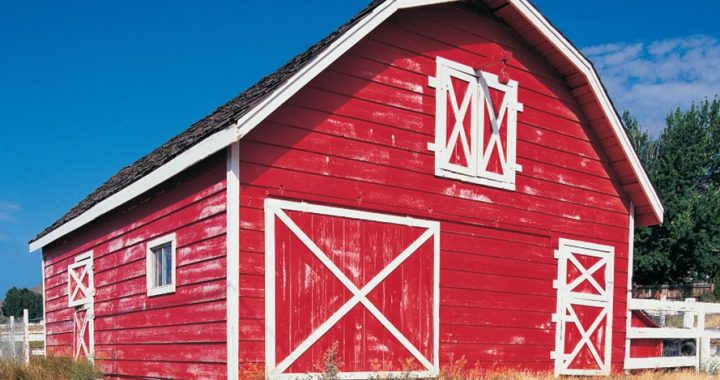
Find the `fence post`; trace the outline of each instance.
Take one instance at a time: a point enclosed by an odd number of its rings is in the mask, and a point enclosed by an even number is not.
[[[683,315],[683,327],[687,329],[695,329],[695,359],[697,359],[695,363],[695,372],[700,372],[700,355],[702,355],[701,345],[703,340],[699,338],[705,330],[705,314],[699,312],[700,307],[695,304],[695,298],[685,298],[685,302],[695,306],[695,311],[688,312],[686,311]],[[697,326],[695,326],[695,317],[697,317]],[[702,314],[702,322],[700,319],[700,314]]]
[[[15,321],[14,316],[10,316],[10,335],[9,337],[10,343],[11,359],[14,360],[16,359],[15,335]]]
[[[698,369],[702,368],[703,364],[706,363],[706,356],[709,352],[709,344],[710,340],[705,338],[705,310],[701,306],[698,310],[698,314],[697,321],[698,337],[696,345],[698,352],[699,363],[698,364]],[[705,345],[708,344],[708,348],[706,351]]]
[[[29,337],[29,316],[28,309],[23,309],[23,337],[24,359],[23,357],[25,363],[29,363],[30,358]]]
[[[666,311],[664,310],[660,310],[659,313],[659,321],[660,327],[664,328],[667,327],[666,324]],[[661,296],[660,302],[664,302],[666,301],[666,297],[665,296]]]

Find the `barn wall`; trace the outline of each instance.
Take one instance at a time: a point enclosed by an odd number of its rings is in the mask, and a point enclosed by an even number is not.
[[[226,164],[223,152],[205,160],[118,211],[104,217],[58,243],[44,249],[45,261],[47,349],[49,355],[71,355],[73,340],[73,312],[68,306],[67,281],[67,267],[78,254],[93,250],[95,274],[95,352],[100,366],[107,374],[145,377],[154,376],[185,378],[225,373],[226,351],[225,213],[226,203],[225,180]],[[177,235],[177,286],[176,293],[151,297],[146,296],[146,241],[173,232]]]
[[[633,339],[630,346],[630,358],[640,358],[661,357],[663,352],[663,339]],[[652,320],[649,316],[642,311],[634,310],[631,313],[631,327],[650,328],[657,328],[660,326]]]
[[[551,284],[558,272],[553,253],[561,237],[611,245],[616,249],[612,363],[615,370],[621,370],[624,352],[627,269],[628,208],[596,140],[563,79],[509,27],[486,16],[450,4],[402,11],[380,26],[241,141],[240,310],[240,361],[242,366],[264,361],[264,284],[263,201],[269,196],[441,221],[440,362],[464,356],[468,362],[551,371],[550,353],[555,347],[555,327],[550,318],[556,307],[556,293]],[[506,191],[435,177],[433,155],[426,146],[434,140],[435,91],[428,86],[428,76],[434,76],[437,55],[498,74],[498,58],[502,52],[512,53],[507,72],[520,83],[519,100],[525,107],[518,117],[518,163],[524,166],[516,181],[517,191]]]

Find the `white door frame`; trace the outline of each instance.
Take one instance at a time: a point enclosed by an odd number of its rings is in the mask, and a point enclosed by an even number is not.
[[[553,283],[553,287],[557,289],[557,310],[552,319],[556,324],[556,346],[550,357],[555,360],[554,373],[556,377],[562,375],[588,376],[609,375],[611,368],[612,334],[614,267],[614,247],[568,239],[559,239],[559,247],[554,256],[558,261],[558,278]],[[588,347],[597,365],[598,369],[570,369],[570,365],[584,347]],[[602,308],[601,312],[586,329],[575,312],[574,305],[588,306]],[[580,331],[581,339],[571,352],[565,352],[565,338],[566,328],[568,324],[572,324]],[[590,339],[603,322],[605,325],[605,349],[598,353]],[[566,280],[567,276],[568,262],[580,272],[579,276],[568,284]],[[575,256],[590,256],[600,259],[589,267],[585,267]],[[596,293],[583,293],[576,291],[577,287],[584,283],[589,283]],[[604,269],[605,286],[596,281],[592,275],[598,271]]]
[[[266,373],[269,379],[296,379],[307,378],[307,373],[284,373],[296,360],[356,305],[361,304],[378,319],[383,326],[403,345],[425,369],[411,373],[415,377],[430,377],[437,376],[439,372],[439,238],[440,226],[438,222],[355,210],[274,199],[265,199],[265,267],[266,333],[265,337],[266,351]],[[275,323],[275,222],[276,218],[307,246],[314,256],[324,264],[353,295],[353,296],[301,343],[281,362],[276,364],[275,349],[276,328]],[[416,227],[426,228],[425,232],[377,274],[374,278],[361,288],[357,287],[307,235],[291,219],[285,212],[286,210]],[[433,277],[433,361],[428,360],[382,313],[366,296],[429,239],[433,239],[434,246]],[[349,372],[337,374],[340,379],[364,379],[374,376],[397,376],[402,373],[396,370],[385,372]]]
[[[82,354],[90,360],[94,360],[94,298],[95,294],[94,281],[94,272],[93,251],[90,251],[76,256],[74,262],[68,266],[68,305],[73,308],[73,353],[75,360]],[[86,346],[84,337],[86,332],[88,335],[88,343]],[[88,286],[83,285],[83,280],[87,277],[88,281]],[[84,316],[80,317],[81,312],[85,312]]]

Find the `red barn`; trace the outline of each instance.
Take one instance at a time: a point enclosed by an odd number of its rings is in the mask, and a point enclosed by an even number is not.
[[[657,358],[663,356],[663,339],[636,339],[630,346],[628,354],[630,358]],[[638,310],[631,310],[631,320],[630,324],[632,327],[647,328],[659,328],[660,326],[645,312]]]
[[[238,378],[241,367],[258,364],[271,379],[287,379],[316,371],[326,351],[335,345],[344,378],[358,378],[409,367],[424,376],[435,376],[449,361],[464,357],[472,366],[518,368],[567,374],[606,374],[623,368],[633,227],[661,223],[663,209],[590,62],[526,0],[447,1],[439,0],[377,0],[338,30],[174,138],[121,171],[31,241],[30,250],[42,249],[48,353],[93,357],[111,377]]]

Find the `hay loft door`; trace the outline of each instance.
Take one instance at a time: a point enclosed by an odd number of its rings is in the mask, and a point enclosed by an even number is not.
[[[93,262],[92,251],[76,257],[75,262],[68,266],[68,305],[73,308],[73,352],[76,359],[81,356],[83,356],[91,360],[94,358],[94,296],[95,292],[94,285]]]
[[[552,317],[556,324],[556,347],[551,356],[555,361],[555,375],[609,375],[611,362],[612,313],[613,305],[613,269],[614,251],[613,247],[565,239],[560,239],[556,257],[558,261],[558,279],[553,283],[557,290],[557,313]]]
[[[307,378],[307,374],[321,372],[325,353],[335,346],[342,378],[367,378],[373,376],[399,376],[402,370],[411,369],[417,377],[433,377],[438,374],[439,322],[439,223],[435,222],[348,209],[268,199],[265,203],[266,275],[266,371],[270,379]]]

